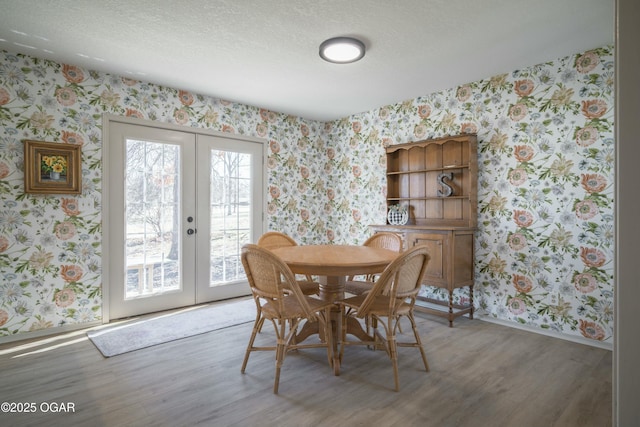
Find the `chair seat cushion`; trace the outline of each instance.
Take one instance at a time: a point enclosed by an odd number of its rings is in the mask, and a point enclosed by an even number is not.
[[[367,314],[379,315],[380,316],[387,316],[389,313],[390,298],[388,296],[380,295],[376,296]],[[344,306],[358,310],[368,295],[364,294],[345,299],[340,303]],[[395,311],[397,315],[405,315],[409,313],[410,309],[410,305],[404,302],[396,307]],[[363,318],[364,316],[358,316]]]
[[[313,281],[303,280],[297,280],[298,284],[300,288],[304,295],[309,295],[318,294],[319,292],[319,283]]]
[[[364,293],[369,292],[372,288],[374,284],[368,281],[347,281],[345,284],[345,292],[355,295],[361,295]]]
[[[277,304],[271,301],[267,301],[262,307],[262,312],[265,318],[270,319],[284,318],[285,319],[297,318],[306,316],[302,307],[297,299],[293,296],[288,296],[283,299],[283,312],[279,312],[279,308]],[[316,298],[305,296],[305,298],[310,308],[311,312],[316,313],[330,306],[333,306],[333,303],[324,301]]]

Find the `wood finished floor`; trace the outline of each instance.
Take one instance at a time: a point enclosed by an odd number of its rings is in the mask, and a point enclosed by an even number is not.
[[[105,359],[83,333],[46,344],[34,339],[33,347],[26,349],[23,342],[0,345],[0,402],[73,402],[76,413],[0,414],[0,426],[56,425],[73,426],[291,426],[300,427],[373,425],[378,426],[570,427],[611,426],[612,396],[612,352],[477,320],[456,319],[454,328],[449,328],[445,319],[422,314],[416,314],[431,370],[428,374],[423,370],[418,350],[409,348],[399,349],[400,392],[393,392],[393,372],[385,353],[358,347],[347,347],[340,377],[333,376],[323,349],[311,349],[288,354],[282,370],[279,395],[273,395],[274,354],[270,352],[252,353],[245,375],[240,374],[240,366],[252,324],[245,324]],[[260,340],[271,341],[274,334],[266,324]],[[408,324],[402,330],[410,331]]]

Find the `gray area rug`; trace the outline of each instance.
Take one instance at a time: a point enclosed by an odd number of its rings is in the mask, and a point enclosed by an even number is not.
[[[87,332],[87,336],[105,357],[109,357],[156,345],[224,328],[253,321],[256,315],[256,308],[253,299],[244,299],[236,302],[222,303],[189,309],[145,319],[137,319],[120,324]]]

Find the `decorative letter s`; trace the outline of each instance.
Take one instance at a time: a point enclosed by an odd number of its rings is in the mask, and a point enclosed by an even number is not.
[[[453,177],[453,173],[440,173],[437,178],[438,184],[443,187],[443,190],[438,189],[438,196],[443,197],[450,197],[453,193],[453,188],[448,184],[444,181],[445,177],[448,181],[452,181]]]

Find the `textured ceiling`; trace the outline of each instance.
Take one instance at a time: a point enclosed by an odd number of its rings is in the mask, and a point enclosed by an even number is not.
[[[332,120],[554,59],[614,42],[614,0],[275,0],[134,0],[0,0],[0,49],[41,57],[98,70],[316,120]],[[323,62],[318,55],[318,46],[323,40],[337,36],[359,37],[368,48],[364,59],[356,63],[339,65]]]

